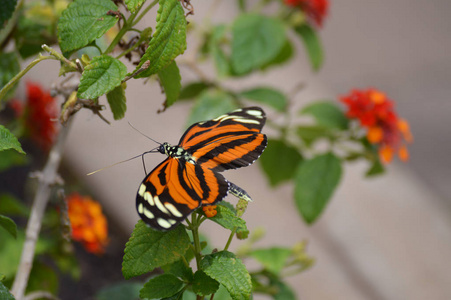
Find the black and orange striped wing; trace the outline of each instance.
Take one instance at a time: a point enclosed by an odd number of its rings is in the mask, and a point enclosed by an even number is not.
[[[169,157],[159,165],[144,179],[139,188],[136,200],[136,206],[139,216],[150,226],[155,229],[165,231],[174,228],[196,209],[201,206],[203,200],[213,203],[221,201],[227,194],[229,184],[222,175],[196,164],[188,163],[183,159]]]
[[[211,120],[194,124],[187,130],[180,140],[179,145],[189,152],[199,165],[218,172],[228,169],[234,169],[250,165],[261,155],[267,144],[267,139],[265,135],[260,132],[265,123],[266,119],[264,111],[258,107],[248,107],[239,109]]]

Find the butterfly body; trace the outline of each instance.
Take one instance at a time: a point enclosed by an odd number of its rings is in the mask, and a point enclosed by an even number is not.
[[[238,197],[250,200],[249,196],[245,191],[234,184],[227,181],[220,173],[225,170],[238,168],[250,165],[260,156],[267,144],[266,136],[260,132],[265,122],[266,117],[262,109],[257,107],[249,107],[234,111],[211,120],[197,123],[188,128],[176,147],[164,142],[157,150],[168,157],[148,174],[139,187],[136,200],[137,211],[141,218],[151,227],[158,230],[170,230],[184,220],[188,215],[201,206],[213,205],[224,199],[229,192]]]

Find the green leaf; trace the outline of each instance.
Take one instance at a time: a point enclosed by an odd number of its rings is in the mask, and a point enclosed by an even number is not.
[[[152,278],[147,282],[141,290],[139,294],[140,298],[147,298],[151,299],[156,298],[161,298],[173,296],[175,294],[182,288],[183,282],[175,276],[171,274],[165,274]]]
[[[53,294],[56,294],[58,287],[58,277],[55,271],[50,267],[46,265],[38,260],[35,260],[32,267],[26,291],[29,293],[33,291],[38,291],[45,290]]]
[[[146,0],[125,0],[125,3],[128,9],[131,13],[136,13],[137,11],[143,4]]]
[[[216,280],[227,289],[230,295],[233,300],[243,300],[250,299],[252,290],[251,278],[245,266],[240,259],[237,258],[233,253],[226,251],[221,251],[210,255],[206,255],[201,262],[201,268],[207,275]]]
[[[234,212],[229,208],[221,203],[218,204],[216,209],[217,213],[214,217],[208,219],[218,224],[224,228],[230,230],[236,229],[236,234],[247,236],[249,232],[247,228],[245,220],[242,219],[236,216],[235,212]]]
[[[118,18],[113,15],[108,15],[108,12],[113,11],[118,11],[118,8],[113,1],[107,0],[98,0],[94,1],[90,0],[75,0],[64,10],[59,20],[57,28],[58,30],[58,39],[62,52],[65,53],[82,48],[103,35],[112,27],[116,24]]]
[[[15,299],[11,293],[9,291],[3,284],[0,280],[0,299],[3,300],[15,300]]]
[[[4,171],[12,167],[17,166],[22,166],[26,164],[27,164],[28,160],[27,156],[25,156],[22,154],[13,149],[7,149],[9,150],[0,151],[0,172]]]
[[[315,119],[318,125],[329,128],[335,129],[339,129],[344,130],[348,128],[349,122],[344,113],[341,109],[331,102],[324,102],[316,102],[309,105],[302,109],[300,113],[305,114],[312,115]]]
[[[15,136],[6,128],[2,125],[0,125],[0,151],[3,151],[9,149],[13,149],[19,152],[20,153],[25,154],[19,142]]]
[[[207,120],[217,117],[225,113],[227,113],[237,108],[232,97],[228,94],[222,91],[216,90],[207,90],[201,93],[201,94],[193,106],[188,119],[188,124],[190,125],[196,122]]]
[[[222,43],[224,42],[227,31],[227,26],[222,24],[214,27],[211,34],[210,41],[208,45],[209,50],[214,61],[218,76],[226,76],[230,75],[231,71],[230,61],[229,60],[221,46]]]
[[[84,99],[95,99],[100,96],[109,92],[121,84],[121,82],[125,77],[127,70],[126,66],[119,60],[107,55],[101,55],[93,58],[85,68],[80,80],[80,83],[78,91],[78,97]]]
[[[119,282],[101,289],[97,294],[95,298],[97,300],[121,300],[125,299],[134,300],[140,300],[139,296],[139,292],[142,287],[142,284],[137,282]]]
[[[298,299],[295,294],[294,292],[288,285],[281,281],[276,279],[271,279],[271,284],[276,286],[277,288],[277,292],[273,295],[273,299],[276,300],[294,300]]]
[[[260,249],[254,250],[248,254],[261,263],[265,268],[267,270],[275,274],[279,274],[280,272],[286,264],[287,260],[290,256],[292,252],[290,249],[277,247],[274,247],[266,249]]]
[[[195,98],[200,94],[206,89],[210,87],[210,85],[206,83],[201,81],[202,82],[193,82],[188,84],[181,89],[179,97],[180,100],[185,99],[191,99]]]
[[[280,20],[257,14],[241,14],[234,22],[232,26],[232,46],[231,63],[236,74],[241,75],[245,74],[255,69],[263,66],[275,58],[284,46],[286,42],[286,35],[284,26]]]
[[[14,52],[4,53],[0,52],[0,90],[18,73],[20,72],[20,65],[17,56]],[[16,84],[14,88],[7,93],[4,99],[7,99],[11,97],[17,84]]]
[[[365,174],[366,177],[370,177],[380,175],[385,173],[385,168],[378,157],[372,162],[372,164],[370,168],[369,168]]]
[[[164,105],[166,108],[170,106],[175,103],[178,99],[180,94],[181,88],[181,78],[179,69],[175,61],[173,61],[166,67],[157,73],[161,84],[166,95],[166,99]]]
[[[258,87],[248,90],[244,91],[239,94],[240,96],[254,101],[263,104],[270,106],[280,112],[284,112],[287,108],[288,100],[282,92],[278,90],[273,88],[263,87]]]
[[[127,110],[125,93],[126,83],[122,83],[115,88],[110,92],[106,94],[107,99],[113,114],[114,119],[117,120],[121,119],[125,116],[126,108]]]
[[[15,9],[17,2],[17,0],[9,0],[5,1],[1,1],[0,18],[0,30],[3,28],[6,21],[10,19]]]
[[[141,68],[144,63],[148,61],[150,62],[149,68],[135,76],[135,78],[147,77],[158,72],[169,65],[176,57],[184,52],[186,48],[186,21],[183,8],[178,0],[159,0],[159,7],[157,17],[157,23],[154,34],[145,53],[142,57],[140,62],[135,71]]]
[[[318,71],[323,64],[324,56],[320,39],[319,38],[315,31],[311,26],[305,24],[295,28],[295,32],[301,37],[308,54],[311,65],[314,70]]]
[[[2,227],[8,232],[15,238],[17,238],[17,226],[13,220],[5,216],[1,215],[0,216],[0,226]]]
[[[299,151],[295,147],[288,145],[285,141],[269,139],[267,147],[260,158],[260,162],[264,171],[268,178],[271,186],[275,186],[285,181],[292,179],[300,162],[302,161],[302,157]]]
[[[320,138],[329,138],[329,139],[333,138],[333,135],[331,131],[327,128],[319,126],[301,126],[297,127],[296,131],[299,137],[304,141],[307,146],[311,146],[311,144]]]
[[[219,282],[218,282],[207,275],[202,270],[198,270],[194,275],[194,279],[192,283],[192,287],[194,292],[198,295],[203,296],[209,295],[214,293],[218,290],[219,286]]]
[[[295,176],[295,200],[299,211],[308,224],[312,224],[323,211],[339,182],[342,171],[340,159],[331,153],[327,153],[303,162],[299,167]]]
[[[42,17],[37,17],[31,18],[25,15],[21,15],[18,20],[14,33],[14,37],[16,48],[22,58],[27,58],[36,54],[42,51],[42,44],[54,44],[54,33],[51,28],[53,26],[45,25],[42,21]]]
[[[157,231],[150,229],[141,219],[136,225],[131,237],[126,244],[125,253],[123,259],[122,268],[123,276],[127,279],[149,272],[158,267],[168,264],[177,260],[184,255],[190,244],[190,239],[186,232],[185,228],[181,225],[170,231],[166,232]]]
[[[180,259],[170,264],[165,265],[161,267],[165,273],[169,273],[177,277],[179,277],[187,281],[192,281],[194,275],[191,267],[187,266],[183,260],[184,259]],[[187,252],[190,251],[189,249]]]
[[[184,295],[185,289],[183,289],[181,290],[175,294],[169,297],[162,298],[161,300],[180,300],[184,299]]]
[[[20,200],[9,194],[0,194],[0,214],[14,216],[28,216],[29,212],[29,210],[28,206],[24,205]]]
[[[266,64],[261,67],[262,71],[272,66],[279,65],[283,64],[289,61],[292,57],[294,53],[294,51],[292,43],[287,39],[284,45],[277,56]]]

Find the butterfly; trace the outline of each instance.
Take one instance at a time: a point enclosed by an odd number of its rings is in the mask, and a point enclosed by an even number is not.
[[[263,152],[267,144],[267,137],[260,132],[266,121],[266,115],[260,107],[249,107],[235,110],[211,120],[195,123],[187,129],[176,146],[165,143],[148,152],[160,152],[168,157],[147,175],[139,186],[136,198],[136,209],[142,220],[152,228],[161,231],[171,230],[184,220],[196,209],[216,204],[225,198],[229,192],[237,197],[250,200],[249,195],[242,189],[231,182],[227,181],[220,172],[230,169],[234,169],[251,165]]]

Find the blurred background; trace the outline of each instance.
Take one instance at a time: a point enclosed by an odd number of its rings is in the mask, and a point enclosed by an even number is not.
[[[450,95],[451,61],[450,56],[451,2],[447,0],[382,0],[378,1],[332,0],[329,14],[320,33],[326,56],[325,66],[317,73],[312,73],[301,43],[296,44],[296,51],[300,54],[294,63],[245,80],[227,80],[226,85],[238,89],[258,83],[274,85],[288,92],[301,82],[306,86],[297,94],[293,104],[296,109],[311,101],[321,99],[336,99],[353,88],[376,87],[396,102],[398,114],[410,122],[415,141],[410,147],[411,159],[405,164],[396,162],[389,165],[385,175],[370,179],[362,178],[367,166],[363,163],[348,164],[339,187],[325,212],[314,225],[308,226],[301,220],[293,201],[293,186],[285,185],[271,190],[257,163],[251,167],[224,173],[226,178],[244,188],[255,200],[249,206],[244,217],[250,230],[263,226],[267,233],[259,245],[293,245],[296,241],[308,240],[308,253],[317,259],[313,268],[288,280],[301,299],[451,299],[451,263],[448,258],[451,251],[451,186],[451,161],[447,157],[451,151],[449,115],[451,111]],[[66,148],[65,163],[83,183],[88,186],[120,232],[130,235],[138,218],[135,208],[136,191],[144,176],[141,160],[134,160],[88,177],[87,173],[145,152],[156,145],[129,127],[128,122],[158,141],[176,144],[187,126],[185,118],[190,103],[178,103],[162,114],[156,114],[165,98],[157,84],[134,80],[129,82],[127,90],[128,108],[125,119],[108,125],[86,110],[76,115]],[[48,85],[59,74],[56,62],[45,62],[31,71],[27,78]],[[210,227],[203,226],[214,247],[222,247],[228,236],[228,231],[211,222]],[[214,22],[230,19],[236,12],[236,1],[221,1],[215,13]],[[201,19],[213,1],[197,0],[193,2],[195,15],[188,17],[194,22]],[[146,155],[146,168],[151,169],[164,159],[161,154]],[[181,68],[183,82],[190,82],[196,77],[188,70]],[[234,239],[231,249],[236,249],[242,242]],[[205,72],[213,74],[211,66],[201,66]],[[147,25],[154,25],[155,16],[149,16]],[[189,40],[186,55],[190,55],[190,44]]]

